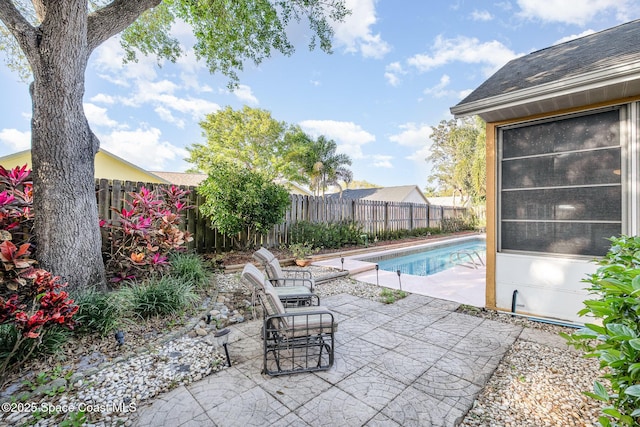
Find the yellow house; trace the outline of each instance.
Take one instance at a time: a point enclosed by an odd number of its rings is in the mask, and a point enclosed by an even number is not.
[[[155,183],[168,184],[169,181],[151,172],[145,170],[103,149],[100,149],[95,158],[95,179],[102,179],[126,181],[150,183]],[[31,150],[25,150],[23,151],[0,157],[0,164],[7,169],[27,164],[29,169],[32,167],[31,156]]]
[[[487,174],[487,256],[486,307],[579,323],[585,322],[577,313],[589,297],[582,280],[597,270],[593,259],[605,255],[610,245],[609,237],[621,234],[640,235],[640,42],[640,19],[619,26],[531,53],[509,62],[451,110],[455,117],[478,115],[486,122]]]

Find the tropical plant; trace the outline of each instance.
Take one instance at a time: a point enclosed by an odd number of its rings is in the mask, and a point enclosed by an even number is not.
[[[216,1],[168,0],[113,1],[60,0],[49,1],[0,0],[0,47],[10,68],[18,71],[28,81],[33,107],[31,134],[32,160],[34,172],[34,208],[38,213],[33,227],[38,244],[37,258],[41,266],[69,280],[72,288],[106,286],[94,184],[94,158],[100,146],[99,140],[90,127],[83,107],[87,66],[91,55],[100,45],[118,34],[128,61],[136,61],[136,54],[157,55],[159,63],[165,60],[176,61],[179,56],[191,49],[180,42],[171,32],[172,25],[185,25],[193,30],[193,52],[196,58],[204,60],[211,73],[220,72],[231,79],[230,87],[234,87],[238,80],[237,72],[248,62],[259,64],[275,52],[289,55],[295,51],[287,36],[287,25],[306,18],[313,33],[308,46],[331,52],[332,21],[342,21],[348,12],[342,0],[250,0]]]
[[[589,396],[607,404],[599,421],[603,427],[616,426],[640,426],[640,237],[621,236],[616,238],[611,238],[612,245],[603,259],[597,262],[600,267],[584,281],[591,284],[588,289],[595,298],[584,301],[585,308],[578,313],[582,316],[590,316],[602,323],[586,323],[584,328],[570,335],[562,334],[569,344],[586,351],[585,357],[598,357],[605,382],[595,381],[593,392],[584,392]]]
[[[105,336],[119,329],[123,321],[129,302],[123,298],[116,292],[107,292],[94,289],[88,289],[79,292],[76,296],[75,301],[79,308],[74,318],[77,323],[76,332],[89,334],[96,333],[102,336]]]
[[[337,144],[332,140],[328,140],[325,136],[321,135],[314,141],[310,139],[310,143],[306,145],[303,149],[292,155],[291,160],[299,164],[305,177],[311,188],[316,196],[323,195],[329,185],[338,185],[340,181],[349,182],[353,179],[352,171],[346,167],[353,163],[347,154],[337,153]]]
[[[308,257],[314,253],[318,251],[318,249],[313,247],[314,246],[306,242],[299,243],[294,243],[289,246],[289,250],[292,254],[295,259],[303,259]]]
[[[123,299],[127,301],[131,312],[144,318],[160,315],[178,314],[198,301],[198,296],[194,291],[192,285],[184,282],[168,275],[158,277],[152,277],[142,282],[131,282],[117,291]]]
[[[274,183],[262,174],[227,163],[220,163],[211,170],[209,176],[197,189],[198,193],[204,197],[205,201],[200,206],[201,213],[211,219],[212,223],[219,231],[232,238],[235,245],[243,249],[252,244],[257,234],[269,232],[274,225],[283,221],[290,199],[288,192],[283,186]]]
[[[125,207],[119,210],[112,207],[115,218],[109,222],[105,220],[99,222],[106,232],[105,260],[110,281],[115,283],[125,280],[146,278],[155,273],[168,270],[169,266],[168,258],[171,253],[185,249],[186,243],[192,240],[190,233],[181,228],[184,211],[194,208],[188,204],[188,190],[183,190],[175,186],[167,188],[161,187],[159,191],[150,191],[143,186],[138,192],[128,192],[131,201],[125,199]]]
[[[182,253],[178,252],[173,254],[169,257],[170,267],[169,274],[179,280],[192,285],[196,289],[204,289],[210,282],[210,275],[206,268],[202,259],[200,256],[194,253]]]

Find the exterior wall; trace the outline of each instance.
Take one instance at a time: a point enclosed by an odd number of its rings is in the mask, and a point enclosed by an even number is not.
[[[100,179],[155,183],[166,183],[168,182],[155,175],[133,165],[101,151],[96,154],[95,163],[95,178]],[[33,168],[30,149],[3,157],[0,160],[0,164],[7,169],[27,164],[29,169]]]
[[[614,101],[582,108],[555,112],[548,114],[522,118],[505,122],[487,123],[486,131],[487,139],[487,244],[486,308],[511,311],[513,291],[518,290],[516,309],[517,313],[578,323],[583,323],[587,320],[576,315],[584,306],[583,301],[590,297],[585,289],[588,285],[582,281],[587,275],[596,271],[597,267],[592,261],[593,257],[575,257],[558,255],[501,253],[497,253],[498,225],[498,178],[497,131],[499,126],[553,116],[577,112],[612,105],[624,104],[639,101],[637,97],[631,99]],[[629,149],[622,148],[628,159],[627,168],[623,167],[623,180],[631,194],[628,198],[627,214],[623,216],[623,234],[636,235],[640,232],[638,224],[640,215],[640,204],[637,192],[639,177],[640,138],[635,128],[629,131]],[[632,104],[629,109],[630,115],[639,116],[637,104]]]

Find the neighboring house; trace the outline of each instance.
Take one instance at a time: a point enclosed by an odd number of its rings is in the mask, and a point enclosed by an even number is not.
[[[398,186],[377,188],[355,189],[350,189],[344,190],[340,193],[335,193],[324,195],[328,198],[339,198],[351,200],[356,199],[376,201],[397,202],[405,202],[412,203],[429,204],[428,200],[416,185],[408,185],[404,186]]]
[[[487,122],[487,307],[511,311],[513,296],[518,312],[577,322],[585,321],[576,314],[583,306],[582,301],[589,297],[581,280],[598,268],[591,260],[606,253],[610,244],[608,237],[622,234],[639,235],[640,222],[640,19],[607,30],[537,51],[509,62],[451,110],[455,117],[478,115]]]
[[[100,148],[95,158],[95,178],[102,179],[152,183],[157,183],[168,184],[167,180],[153,173],[147,171],[107,151]],[[23,151],[0,157],[0,164],[7,169],[27,164],[29,169],[32,167],[31,154],[30,150]]]
[[[203,181],[207,178],[207,174],[201,173],[172,172],[153,171],[152,173],[164,179],[170,183],[175,185],[184,186],[192,186],[196,187]]]
[[[461,197],[451,196],[446,197],[427,197],[428,203],[435,206],[467,207],[471,207],[471,198],[465,198],[464,201]]]

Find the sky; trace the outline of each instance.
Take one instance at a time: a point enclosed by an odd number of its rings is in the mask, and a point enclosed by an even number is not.
[[[344,22],[335,24],[334,52],[329,55],[318,49],[309,52],[308,45],[310,32],[301,25],[289,28],[290,39],[297,50],[292,56],[275,55],[258,66],[248,63],[240,74],[239,86],[233,93],[227,89],[228,79],[221,75],[211,75],[204,64],[198,62],[190,50],[192,39],[187,26],[177,25],[173,30],[188,52],[174,64],[165,62],[159,68],[157,58],[141,57],[138,63],[123,65],[123,54],[116,36],[93,52],[86,74],[85,113],[103,148],[149,171],[184,171],[192,165],[185,161],[188,145],[205,142],[199,123],[209,114],[229,106],[238,111],[244,106],[268,110],[274,119],[299,126],[312,137],[322,135],[337,142],[338,151],[351,156],[354,180],[364,180],[379,186],[416,185],[423,189],[428,185],[431,126],[453,118],[449,110],[508,61],[531,52],[640,18],[640,2],[636,0],[525,0],[504,1],[345,0],[352,13]],[[31,101],[27,83],[21,81],[1,62],[0,67],[0,86],[4,99],[0,104],[0,156],[30,148]]]

